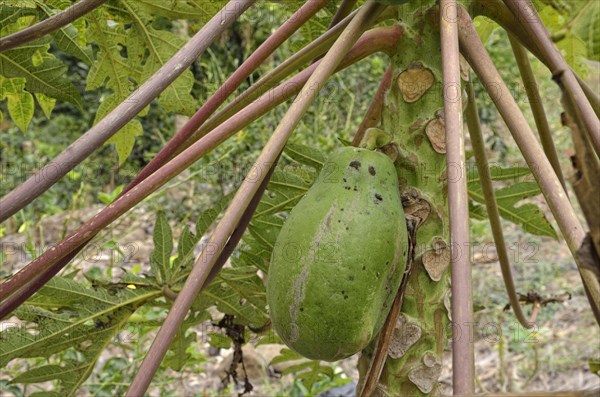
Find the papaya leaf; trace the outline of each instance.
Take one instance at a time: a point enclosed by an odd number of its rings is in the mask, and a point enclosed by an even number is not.
[[[56,103],[56,99],[52,98],[40,93],[36,93],[35,97],[39,105],[47,119],[49,119]]]
[[[141,78],[141,73],[131,59],[125,58],[122,54],[122,48],[127,36],[124,28],[119,24],[110,25],[105,21],[113,19],[111,15],[102,7],[88,14],[87,19],[89,26],[87,32],[88,40],[92,40],[99,48],[95,61],[92,65],[87,77],[86,90],[92,90],[104,87],[112,90],[112,94],[103,98],[97,111],[94,124],[98,122],[119,104],[127,99],[134,89],[134,81],[140,82]],[[119,158],[120,166],[124,163],[134,147],[135,137],[143,135],[142,124],[134,118],[106,142],[114,144]],[[139,113],[141,117],[147,112],[145,110]]]
[[[207,21],[223,8],[227,2],[223,0],[207,2],[203,0],[185,0],[181,1],[163,0],[138,0],[137,3],[147,11],[155,15],[159,15],[171,19],[193,19],[203,21]]]
[[[245,249],[241,251],[240,256],[242,258],[242,254],[252,254],[253,256],[252,260],[256,259],[261,260],[265,262],[264,266],[268,268],[268,264],[270,260],[272,249],[266,248],[264,244],[259,242],[253,237],[251,233],[248,233],[244,236],[243,241],[246,247]],[[252,262],[245,263],[243,265],[254,264],[253,260]],[[256,266],[260,269],[262,267]]]
[[[34,113],[34,103],[33,96],[24,89],[26,82],[24,78],[12,78],[8,79],[0,77],[0,100],[7,99],[7,107],[10,115],[13,121],[23,133],[25,133],[32,118]]]
[[[217,348],[228,349],[231,347],[231,339],[224,335],[220,333],[211,333],[209,336],[209,344],[212,346]]]
[[[73,396],[91,373],[101,352],[115,337],[138,307],[155,299],[162,295],[159,290],[147,288],[129,288],[115,285],[110,292],[103,288],[94,289],[80,282],[62,277],[55,277],[14,313],[20,320],[28,324],[18,327],[11,327],[2,332],[2,344],[0,344],[0,365],[4,366],[13,359],[37,357],[49,358],[55,354],[74,349],[78,354],[76,359],[62,361],[60,365],[44,365],[33,368],[18,375],[13,381],[20,383],[37,383],[58,380],[60,385],[57,393],[64,396]]]
[[[264,312],[264,308],[262,311],[256,308],[240,295],[237,291],[232,289],[228,284],[217,278],[213,283],[200,294],[196,300],[202,301],[204,306],[208,303],[215,306],[219,312],[232,315],[243,325],[253,325],[257,327],[263,326],[268,321],[268,317]]]
[[[107,205],[110,205],[110,203],[117,199],[117,198],[121,193],[124,187],[124,185],[119,185],[111,192],[110,193],[104,192],[99,192],[98,195],[99,200],[103,203]]]
[[[569,9],[559,8],[555,5],[544,4],[543,0],[541,3],[536,6],[536,8],[541,18],[549,32],[556,32],[560,30],[564,25],[565,20],[563,17],[564,14],[570,12]]]
[[[114,10],[124,17],[126,26],[128,26],[125,44],[131,61],[142,65],[141,80],[145,81],[157,70],[161,67],[185,44],[184,40],[175,34],[168,31],[155,29],[152,25],[153,16],[146,11],[137,1],[122,0],[113,6]],[[190,70],[187,70],[163,91],[159,97],[159,103],[167,112],[191,116],[195,110],[195,100],[190,93],[194,82],[194,78]]]
[[[221,1],[207,3],[199,0],[189,0],[174,2],[170,0],[142,1],[121,0],[107,3],[89,13],[83,18],[53,33],[55,47],[82,60],[91,67],[87,77],[86,91],[105,88],[113,92],[102,100],[95,122],[99,121],[118,104],[126,100],[138,85],[142,84],[161,67],[181,48],[185,40],[169,30],[171,27],[160,28],[154,23],[159,16],[171,19],[184,18],[204,22],[218,12],[225,2]],[[196,101],[191,94],[194,79],[191,71],[187,70],[159,95],[158,102],[167,112],[191,115],[196,107]],[[107,141],[114,144],[119,157],[119,164],[123,164],[133,149],[137,136],[142,136],[142,127],[138,120],[132,120]],[[46,17],[51,15],[61,8],[70,5],[69,1],[53,0],[45,2],[36,0],[29,2],[29,6],[38,6],[40,16]],[[10,15],[18,12],[22,15],[26,15],[16,2],[9,2],[11,6]],[[66,99],[48,92],[30,89],[27,85],[28,91],[41,92],[52,98]],[[95,56],[91,53],[91,45],[97,48]],[[147,113],[147,107],[138,115],[142,117]],[[27,84],[31,84],[28,77],[8,75],[7,77],[27,77]],[[36,54],[26,54],[29,59]],[[0,71],[5,69],[0,61]],[[49,63],[52,59],[46,59],[44,63]]]
[[[519,166],[505,167],[495,166],[491,165],[489,168],[492,181],[508,181],[517,182],[521,180],[525,177],[531,176],[531,171],[526,167]],[[468,176],[467,183],[474,186],[479,184],[479,177],[477,168],[470,167],[467,172]]]
[[[196,341],[197,336],[196,332],[191,332],[186,335],[186,330],[181,328],[180,328],[169,348],[167,355],[163,361],[163,365],[176,371],[183,369],[186,363],[191,356],[187,351],[191,344]]]
[[[541,209],[536,205],[529,203],[523,204],[517,207],[516,204],[522,200],[538,195],[541,193],[537,184],[533,182],[517,182],[496,191],[496,198],[499,211],[501,217],[511,222],[519,225],[526,231],[532,234],[552,237],[557,239],[557,234]],[[481,204],[485,204],[485,199],[479,183],[468,183],[468,189],[469,197],[476,202]]]
[[[280,337],[274,332],[268,332],[259,336],[255,343],[255,346],[263,345],[268,344],[284,344]]]
[[[318,171],[322,168],[325,162],[325,155],[320,151],[314,148],[305,145],[289,143],[285,145],[284,153],[294,160],[301,164],[307,165],[316,168]]]
[[[558,11],[564,14],[568,15],[573,13],[576,9],[580,8],[582,4],[589,0],[533,0],[534,7],[539,10],[545,6],[549,6]]]
[[[534,0],[534,4],[539,12],[542,19],[551,32],[558,38],[564,37],[565,31],[575,35],[585,42],[587,50],[588,58],[597,61],[600,54],[598,50],[598,46],[600,42],[598,38],[598,30],[600,27],[600,21],[598,21],[598,14],[600,11],[599,3],[595,0]]]
[[[480,220],[487,220],[488,218],[488,214],[485,207],[482,205],[474,203],[473,200],[469,200],[469,214],[471,219]]]
[[[243,324],[253,324],[260,327],[269,319],[266,310],[266,293],[264,285],[257,273],[259,268],[252,265],[243,265],[239,263],[235,267],[225,267],[219,275],[195,300],[191,310],[199,315],[211,306],[215,306],[221,313],[234,315]],[[222,199],[212,208],[204,212],[198,219],[196,223],[196,234],[192,234],[186,226],[181,233],[178,243],[178,253],[173,263],[173,272],[179,271],[176,281],[182,280],[189,272],[189,266],[185,265],[186,271],[182,270],[182,264],[191,264],[193,257],[193,248],[228,204],[231,196],[227,196]],[[246,257],[253,257],[250,253]]]
[[[196,222],[196,233],[193,234],[185,227],[179,239],[178,244],[177,257],[174,259],[172,268],[175,276],[174,281],[178,282],[183,279],[189,274],[194,258],[194,248],[217,218],[222,211],[226,208],[231,198],[231,195],[226,195],[211,208],[203,212],[198,218]]]
[[[52,33],[53,42],[58,49],[79,59],[87,65],[91,65],[93,62],[93,57],[91,47],[87,46],[84,40],[80,40],[79,37],[85,36],[73,24],[69,24],[60,28]],[[50,17],[60,10],[52,9],[49,5],[37,0],[34,1],[43,14],[44,19]],[[85,24],[79,23],[79,28],[85,28]],[[62,2],[67,6],[70,4],[67,2]],[[49,3],[60,3],[55,1]]]
[[[173,272],[178,273],[182,269],[187,267],[189,268],[192,263],[192,256],[193,250],[199,239],[194,234],[190,232],[189,227],[186,225],[181,233],[178,241],[177,250],[177,256],[173,262]]]
[[[55,277],[45,285],[43,289],[37,294],[33,295],[27,302],[35,306],[42,306],[59,308],[68,307],[79,304],[82,302],[108,304],[112,303],[112,298],[103,290],[96,291],[81,283],[69,278],[61,277]]]
[[[303,178],[304,174],[288,167],[285,172],[278,170],[274,172],[266,193],[260,203],[255,214],[256,218],[268,215],[272,215],[281,212],[288,211],[295,206],[308,190],[312,183]]]
[[[301,380],[308,390],[312,390],[315,385],[319,382],[325,380],[324,378],[332,379],[334,375],[333,369],[329,366],[320,365],[319,361],[312,361],[310,366],[310,370],[302,372],[296,375],[296,379]],[[296,368],[290,366],[286,371],[292,372],[296,372]]]
[[[507,167],[491,166],[490,169],[491,179],[494,181],[502,181],[511,183],[516,185],[531,177],[531,173],[528,167],[516,166]],[[529,226],[531,230],[525,229],[535,234],[555,236],[555,232],[543,215],[541,220],[534,216],[530,219],[534,222]],[[472,199],[476,196],[484,197],[479,182],[478,170],[475,167],[468,170],[468,176],[467,180],[469,192]],[[529,205],[519,210],[522,215],[511,215],[511,210],[505,208],[500,210],[500,215],[506,219],[522,225],[526,222],[521,218],[522,223],[517,220],[522,216],[526,216],[527,211],[535,212],[533,208]],[[470,200],[469,207],[470,214],[473,219],[484,220],[488,217],[486,209],[484,205],[478,204]],[[536,195],[541,193],[535,184],[520,185],[526,189],[530,187],[533,189],[530,193]],[[503,200],[503,204],[508,207],[512,207],[516,202],[512,196],[509,200]],[[500,200],[504,198],[503,193],[507,191],[497,190],[497,199],[500,206]],[[529,197],[524,190],[523,198]],[[482,202],[476,199],[474,201]],[[499,199],[498,194],[501,194]]]
[[[88,41],[93,42],[99,49],[96,55],[96,59],[87,75],[86,90],[92,90],[105,87],[113,91],[116,98],[117,103],[126,99],[133,90],[134,86],[132,80],[139,82],[140,78],[140,71],[127,58],[122,55],[122,46],[126,39],[125,29],[119,24],[108,24],[106,20],[111,20],[112,16],[102,7],[88,14],[86,18],[88,24],[87,35]]]
[[[221,212],[223,212],[227,207],[230,201],[231,201],[232,195],[226,195],[215,204],[212,208],[207,210],[203,212],[196,222],[196,235],[201,236],[207,233],[210,227],[215,221]]]
[[[309,360],[287,348],[283,348],[278,356],[274,357],[270,363],[271,366],[276,364],[288,362],[295,363],[286,368],[282,373],[283,375],[300,372],[296,375],[296,379],[301,380],[308,390],[311,390],[316,383],[323,380],[323,377],[334,378],[334,370],[329,366],[321,365],[319,361],[315,360]]]
[[[281,363],[286,362],[301,360],[305,360],[305,358],[299,354],[287,348],[283,348],[277,356],[273,358],[269,364],[270,366]]]
[[[63,397],[63,395],[59,393],[50,391],[39,391],[31,394],[30,397]]]
[[[219,273],[219,278],[242,299],[252,304],[259,311],[263,314],[268,317],[266,310],[266,289],[264,283],[256,273],[257,269],[252,266],[244,266],[246,267],[230,268],[225,268]]]
[[[35,9],[36,7],[35,0],[0,0],[0,10],[4,10],[4,8],[9,9],[24,9],[26,8],[31,9]]]
[[[251,252],[247,251],[241,251],[239,257],[239,262],[246,264],[251,265],[266,273],[268,272],[268,262],[270,258],[266,258],[266,260],[261,256]]]
[[[22,306],[19,313],[19,318],[25,321],[36,322],[37,320],[42,318],[47,319],[51,319],[56,322],[61,323],[67,324],[71,322],[69,314],[63,313],[59,313],[45,309],[44,306],[52,309],[63,306],[61,305],[51,304],[51,302],[44,302],[42,299],[38,302],[34,302],[28,301],[27,305]],[[35,303],[35,306],[32,305]]]
[[[124,164],[132,150],[134,146],[136,136],[140,136],[143,135],[143,129],[139,119],[132,119],[115,134],[108,139],[106,143],[109,144],[114,144],[118,155],[120,165]],[[108,114],[113,109],[118,105],[118,99],[116,95],[112,94],[104,98],[101,101],[95,116],[94,125]]]
[[[16,24],[19,19],[26,19],[23,17],[29,17],[33,18],[37,17],[37,8],[34,0],[0,0],[0,36],[4,36],[22,29],[23,27]]]
[[[573,34],[568,34],[556,44],[558,48],[561,52],[566,62],[572,67],[576,74],[585,78],[589,72],[589,68],[584,58],[588,58],[588,54],[585,42],[579,37]]]
[[[48,53],[49,43],[50,39],[47,37],[30,42],[27,46],[18,48],[0,53],[0,75],[6,78],[25,78],[25,89],[31,93],[41,93],[50,97],[70,102],[81,108],[81,99],[79,93],[66,76],[67,68],[64,64],[53,55]]]
[[[486,44],[489,38],[492,34],[500,26],[496,22],[484,16],[477,16],[474,20],[474,25],[482,43]]]
[[[60,365],[50,365],[34,368],[21,374],[14,378],[13,382],[24,383],[35,383],[46,382],[52,380],[56,380],[60,381],[61,385],[60,389],[63,396],[75,396],[78,390],[85,380],[89,377],[102,350],[111,342],[130,316],[131,312],[127,310],[121,310],[113,313],[109,323],[103,323],[98,329],[89,331],[85,340],[82,340],[80,344],[85,345],[90,344],[90,348],[85,348],[81,351],[85,357],[85,361],[66,360]]]
[[[129,122],[116,134],[107,140],[106,144],[114,144],[118,157],[120,167],[124,164],[131,153],[135,145],[136,137],[143,135],[142,126],[139,120],[134,119]]]
[[[583,58],[596,59],[598,54],[594,55],[594,44],[598,37],[593,36],[594,31],[599,25],[594,25],[596,21],[588,19],[598,8],[595,0],[572,0],[568,1],[554,0],[537,0],[536,6],[542,20],[550,32],[552,37],[565,60],[580,77],[586,78],[589,71],[588,65],[584,62]]]
[[[589,0],[582,5],[582,6],[571,20],[570,25],[578,37],[582,39],[586,46],[588,58],[595,61],[600,61],[600,2],[593,0]]]
[[[276,241],[277,236],[284,222],[282,218],[275,216],[268,216],[268,215],[253,219],[253,220],[249,226],[249,231],[254,238],[268,251],[272,251]]]
[[[337,9],[337,6],[335,2],[331,2],[300,27],[299,34],[292,37],[291,47],[292,51],[296,52],[314,40],[326,31],[333,15],[334,15]],[[280,2],[291,11],[294,11],[301,6],[303,2],[295,1]]]
[[[59,393],[50,391],[39,391],[31,394],[30,397],[62,397],[63,395]]]
[[[134,274],[130,272],[125,269],[125,273],[121,276],[120,280],[121,284],[131,285],[137,287],[159,287],[159,286],[153,277],[141,277]]]
[[[171,278],[171,268],[170,259],[173,248],[172,231],[164,212],[158,212],[156,222],[155,221],[153,236],[154,248],[151,255],[151,268],[154,276],[158,279],[159,283],[165,284],[169,282]]]

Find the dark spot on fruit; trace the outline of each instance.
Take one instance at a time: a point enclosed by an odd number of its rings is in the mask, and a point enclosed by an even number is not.
[[[353,281],[354,280],[354,276],[349,276],[348,279],[349,281]]]
[[[346,230],[349,230],[349,227],[346,227]]]
[[[404,257],[407,253],[406,250],[404,250],[403,253]]]
[[[302,308],[301,306],[300,311],[303,312],[304,310],[303,306]]]
[[[354,191],[358,191],[358,190],[357,186],[354,186]]]
[[[344,295],[344,299],[347,300],[348,299],[348,295]]]
[[[390,260],[386,261],[386,265],[389,265],[390,261],[388,261]]]
[[[377,200],[373,201],[377,204],[379,204],[382,200],[383,202],[383,200],[382,196],[378,193],[375,194],[375,199]]]
[[[338,223],[341,223],[341,220],[338,220]]]
[[[347,182],[347,179],[345,178],[343,178],[343,182]]]
[[[366,266],[363,266],[362,269],[363,271],[366,270]]]
[[[344,210],[344,208],[341,208],[342,213]]]
[[[343,187],[347,190],[350,190],[352,188],[349,186],[345,186]]]
[[[342,295],[345,295],[345,291],[343,289],[341,292]]]
[[[369,166],[368,170],[370,175],[374,176],[375,174],[376,176],[376,171],[374,167],[373,166]]]
[[[349,163],[349,166],[358,170],[360,169],[361,165],[360,161],[354,160]]]

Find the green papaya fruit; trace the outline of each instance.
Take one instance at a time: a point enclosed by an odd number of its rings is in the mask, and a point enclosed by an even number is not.
[[[291,211],[276,240],[269,269],[267,288],[267,300],[274,330],[291,349],[308,358],[329,361],[340,360],[362,350],[377,334],[386,318],[400,283],[406,265],[407,237],[406,225],[398,185],[397,175],[392,161],[384,154],[366,149],[344,147],[333,152],[325,164],[313,186]]]

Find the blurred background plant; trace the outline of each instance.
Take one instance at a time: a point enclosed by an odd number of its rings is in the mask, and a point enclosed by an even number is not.
[[[552,374],[564,373],[563,382],[571,373],[593,372],[594,364],[600,362],[600,335],[587,306],[574,263],[565,249],[557,249],[553,238],[527,235],[512,225],[507,225],[507,240],[515,246],[514,274],[519,291],[569,292],[574,298],[566,303],[547,306],[541,313],[534,333],[519,334],[518,323],[503,309],[507,301],[497,262],[490,255],[495,251],[473,252],[476,319],[479,324],[494,324],[497,338],[483,346],[478,357],[494,357],[477,363],[480,391],[523,391],[533,384],[552,384]],[[16,234],[26,234],[32,257],[36,256],[34,232],[44,219],[109,203],[174,134],[178,117],[154,102],[145,116],[140,118],[144,135],[137,138],[131,153],[124,163],[110,143],[96,152],[43,195],[0,227],[0,237]],[[49,161],[91,127],[102,102],[110,93],[106,88],[84,91],[90,66],[52,46],[51,50],[67,67],[66,76],[82,95],[83,107],[59,100],[49,118],[37,107],[25,133],[8,116],[7,101],[0,102],[1,121],[0,146],[0,197],[22,182],[35,170]],[[285,106],[280,106],[238,133],[147,200],[142,205],[147,213],[164,212],[170,224],[175,225],[174,238],[178,237],[184,224],[190,224],[236,188],[285,112]],[[369,105],[387,65],[384,56],[372,56],[334,76],[299,125],[292,141],[329,152],[343,141],[351,140]],[[283,2],[268,2],[268,15],[246,14],[203,55],[192,66],[194,82],[191,94],[201,105],[261,42],[290,15],[292,7]],[[94,374],[85,385],[90,395],[105,396],[124,393],[137,365],[145,354],[157,323],[165,311],[142,310],[136,313],[142,324],[131,331],[136,343],[115,343],[111,356],[98,361]],[[491,162],[503,166],[524,164],[509,133],[480,84],[475,80],[475,89],[479,99],[479,109]],[[561,125],[559,90],[542,63],[530,57],[562,164],[568,170],[572,144],[569,131]],[[487,49],[532,126],[533,120],[506,35],[502,30],[491,30],[487,39]],[[152,385],[161,396],[180,392],[183,379],[193,373],[208,373],[207,366],[215,363],[206,351],[206,343],[197,342],[186,349],[189,359],[181,373],[163,367]],[[349,382],[350,378],[339,371],[310,382],[297,375],[285,384],[273,381],[264,389],[275,395],[312,396]],[[237,90],[242,91],[305,44],[311,34],[302,30],[287,42]],[[30,395],[31,390],[7,381],[27,368],[39,366],[44,359],[26,359],[3,369],[0,378],[0,391],[18,396]],[[199,28],[194,22],[183,25],[160,16],[151,22],[158,29],[170,30],[185,38]],[[487,221],[471,220],[473,241],[482,245],[493,241]],[[596,61],[577,61],[591,85],[599,92],[599,66]],[[224,392],[201,391],[195,394],[201,396],[235,393],[236,389],[231,383]],[[88,269],[88,275],[100,278],[110,276],[106,269],[96,268]],[[109,232],[102,243],[113,246],[119,237]],[[322,19],[330,18],[334,9],[328,8],[319,14]],[[70,352],[53,357],[54,362],[68,360]],[[291,163],[289,157],[283,157],[282,165]],[[546,11],[546,18],[556,18],[550,11]]]

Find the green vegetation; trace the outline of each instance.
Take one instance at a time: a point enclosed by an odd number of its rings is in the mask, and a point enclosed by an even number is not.
[[[331,312],[338,325],[328,331],[357,341],[352,350],[340,355],[312,351],[314,340],[295,342],[278,337],[277,309],[286,318],[290,303],[265,286],[269,276],[281,293],[293,288],[289,269],[275,269],[280,244],[298,239],[293,210],[309,212],[301,203],[311,199],[311,218],[300,212],[296,222],[314,224],[329,203],[304,195],[322,188],[326,202],[340,195],[317,178],[329,153],[351,141],[389,64],[394,74],[379,127],[399,149],[396,171],[412,200],[427,209],[416,233],[417,253],[403,308],[403,325],[419,329],[419,338],[408,345],[395,341],[398,354],[386,360],[380,388],[388,393],[418,395],[435,391],[448,347],[448,268],[449,246],[444,146],[436,132],[442,107],[439,30],[429,22],[408,19],[408,11],[435,2],[379,1],[403,5],[398,14],[405,28],[422,22],[421,31],[408,29],[400,50],[392,58],[375,54],[333,76],[301,120],[285,150],[249,226],[227,264],[198,295],[152,383],[153,393],[167,396],[190,391],[199,396],[234,394],[247,386],[246,372],[227,367],[225,390],[199,390],[186,382],[193,374],[216,378],[206,347],[232,350],[232,356],[241,354],[244,344],[264,345],[287,342],[311,361],[288,349],[281,350],[269,364],[289,364],[280,375],[294,375],[290,383],[269,382],[260,390],[276,396],[313,396],[351,381],[336,364],[322,363],[355,353],[374,337],[383,322],[393,295],[385,293],[369,304],[361,289],[351,296],[353,312],[368,304],[368,316]],[[22,397],[43,391],[50,395],[124,395],[174,299],[181,290],[202,245],[288,107],[289,101],[250,124],[151,196],[90,243],[101,252],[95,262],[81,254],[16,312],[0,335],[0,392]],[[0,198],[12,190],[83,134],[137,88],[223,6],[225,2],[112,0],[78,21],[24,48],[0,52]],[[527,391],[543,374],[588,370],[600,357],[589,341],[599,337],[576,267],[567,251],[558,248],[556,228],[536,183],[480,82],[474,81],[500,212],[506,227],[518,292],[535,291],[545,296],[571,294],[572,300],[543,307],[534,331],[525,331],[504,308],[508,302],[495,257],[482,192],[471,152],[467,151],[474,289],[476,340],[486,356],[499,357],[486,368],[494,374],[479,382],[478,391]],[[0,278],[16,272],[5,248],[21,242],[25,263],[41,254],[43,245],[55,243],[78,225],[76,217],[90,215],[102,206],[109,205],[175,133],[183,118],[192,115],[234,70],[304,1],[268,2],[245,14],[151,104],[104,145],[32,203],[0,226]],[[598,3],[592,1],[535,0],[560,49],[576,71],[598,89],[598,64],[598,38],[588,33],[598,26]],[[534,121],[505,32],[488,19],[477,18],[477,27],[495,63],[531,125]],[[571,170],[572,137],[561,121],[560,92],[544,65],[530,57],[563,168]],[[339,2],[331,2],[251,74],[233,95],[237,95],[326,30]],[[1,38],[71,5],[69,1],[0,0]],[[384,201],[396,207],[367,224],[348,203],[349,214],[340,228],[363,222],[360,235],[345,241],[342,251],[349,259],[376,246],[364,237],[380,233],[381,225],[399,216],[391,190]],[[352,277],[357,285],[370,281],[329,267],[319,280],[325,283],[332,277]],[[375,344],[371,341],[357,366],[363,382]],[[383,264],[396,250],[377,246],[378,262]],[[423,92],[403,92],[402,83],[416,79]],[[406,241],[405,231],[392,225],[390,239]],[[61,231],[47,241],[48,224]],[[316,234],[306,226],[307,242]],[[393,292],[402,272],[394,273]],[[368,265],[370,274],[377,273],[376,263]]]

